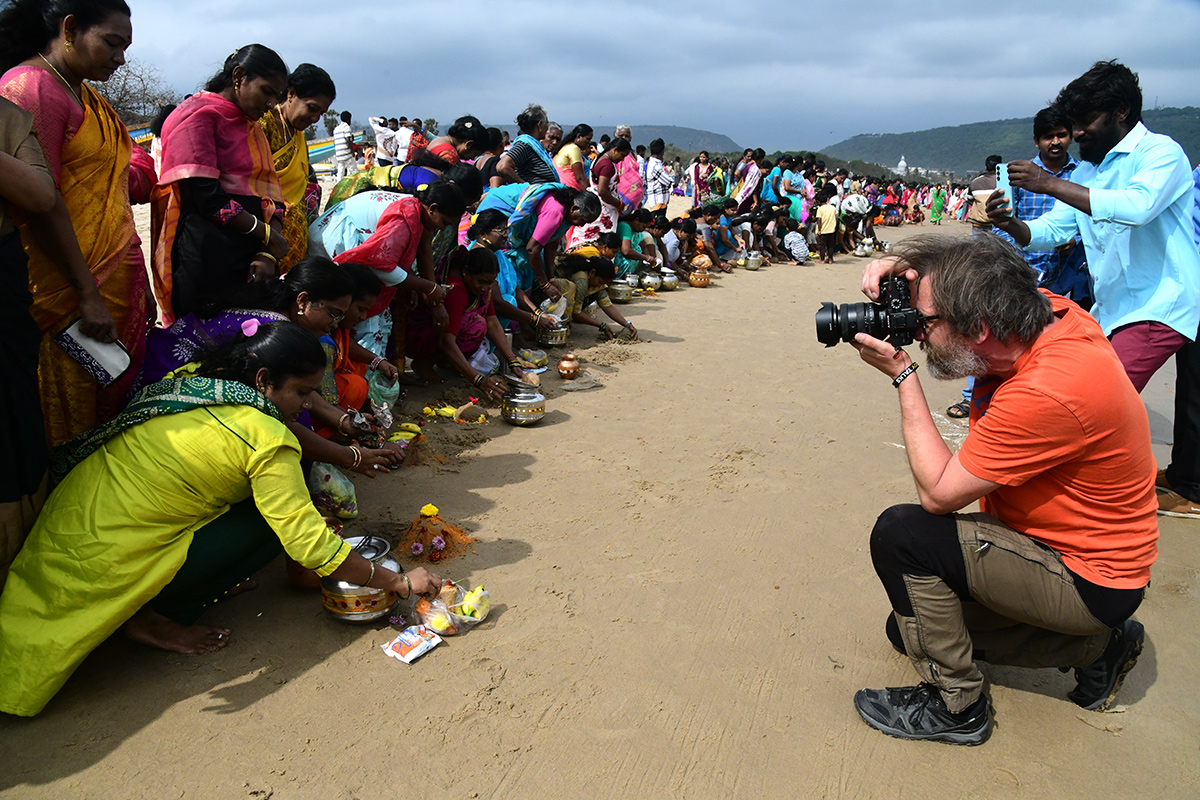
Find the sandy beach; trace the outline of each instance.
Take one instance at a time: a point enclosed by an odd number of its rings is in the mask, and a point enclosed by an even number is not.
[[[231,645],[212,656],[186,657],[149,650],[116,636],[96,650],[38,718],[0,717],[0,797],[25,798],[626,798],[1192,798],[1200,795],[1200,697],[1187,687],[1199,677],[1200,533],[1191,521],[1160,518],[1162,536],[1151,588],[1137,616],[1147,627],[1147,648],[1120,695],[1118,713],[1087,713],[1065,699],[1074,679],[1056,671],[985,667],[998,723],[989,743],[975,749],[894,740],[865,726],[850,703],[857,688],[912,684],[916,674],[882,635],[889,605],[871,566],[866,539],[879,511],[915,497],[901,441],[894,390],[846,344],[826,350],[815,341],[813,315],[820,301],[857,302],[863,260],[841,255],[833,266],[780,266],[716,277],[707,290],[688,287],[621,307],[647,342],[599,345],[593,334],[576,330],[569,345],[604,386],[568,393],[552,369],[544,375],[549,413],[535,428],[512,428],[495,416],[484,426],[429,422],[421,462],[375,480],[356,479],[362,513],[345,531],[398,537],[426,502],[479,538],[471,553],[438,566],[444,575],[492,591],[490,619],[409,666],[385,657],[379,647],[397,632],[385,623],[351,626],[327,615],[318,595],[290,588],[278,561],[258,575],[260,588],[214,607],[204,619],[233,629]],[[1170,450],[1173,372],[1164,369],[1144,392],[1161,464]],[[413,392],[401,407],[409,420],[428,399],[467,394],[461,379]],[[922,376],[932,409],[943,413],[960,388]],[[878,230],[890,242],[918,233],[965,236],[966,225]],[[952,448],[965,437],[966,424],[934,414]]]

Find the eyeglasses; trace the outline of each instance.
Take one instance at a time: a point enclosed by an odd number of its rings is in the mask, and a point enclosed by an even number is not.
[[[938,314],[925,315],[918,312],[917,319],[918,328],[923,335],[928,335],[928,327],[929,323],[943,318],[942,315]]]
[[[327,313],[335,324],[340,324],[345,318],[345,314],[333,311],[326,307],[322,301],[317,301],[314,303]]]

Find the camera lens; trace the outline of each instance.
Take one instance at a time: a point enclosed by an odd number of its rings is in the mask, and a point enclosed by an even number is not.
[[[839,314],[838,308],[832,302],[823,302],[816,315],[816,331],[818,341],[828,347],[834,346],[839,340],[838,320]]]
[[[851,343],[858,332],[864,332],[881,339],[886,335],[880,311],[883,307],[876,304],[862,302],[837,306],[829,302],[823,302],[816,316],[817,340],[827,347],[833,346],[840,341]]]

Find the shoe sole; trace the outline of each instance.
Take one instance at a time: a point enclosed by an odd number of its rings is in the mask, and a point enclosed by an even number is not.
[[[1144,646],[1144,627],[1141,632],[1141,638],[1134,642],[1127,652],[1125,660],[1117,674],[1113,684],[1107,695],[1100,700],[1086,706],[1080,706],[1086,710],[1101,712],[1109,710],[1113,705],[1127,675],[1137,663]]]
[[[1198,508],[1194,511],[1186,512],[1178,512],[1159,509],[1156,513],[1160,516],[1163,516],[1176,518],[1195,519],[1200,519],[1200,508]]]
[[[970,732],[955,732],[926,735],[913,734],[884,724],[870,717],[856,705],[856,710],[865,723],[871,727],[889,736],[900,739],[918,741],[933,741],[963,746],[975,746],[985,743],[990,737],[992,726],[990,721],[992,709],[989,702],[985,720],[985,724],[982,731]]]

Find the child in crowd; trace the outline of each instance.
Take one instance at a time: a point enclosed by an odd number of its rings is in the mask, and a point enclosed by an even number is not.
[[[797,264],[804,265],[809,257],[810,253],[807,244],[805,226],[800,224],[795,218],[789,218],[786,223],[787,231],[783,240],[784,248]]]
[[[821,203],[817,212],[817,229],[819,249],[819,256],[822,263],[832,264],[837,247],[837,228],[838,224],[837,197],[835,193],[827,190],[820,196]]]

